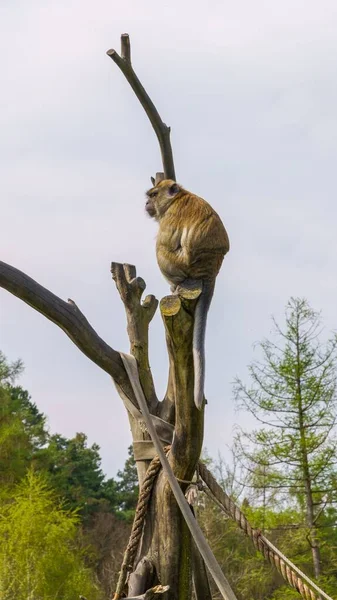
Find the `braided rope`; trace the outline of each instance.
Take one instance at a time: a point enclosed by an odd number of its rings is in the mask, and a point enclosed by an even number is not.
[[[222,507],[226,514],[230,516],[253,542],[256,549],[263,554],[266,560],[274,566],[282,576],[286,582],[300,593],[305,600],[322,600],[323,597],[327,600],[333,600],[302,572],[267,539],[262,534],[259,530],[252,527],[240,509],[221,487],[211,473],[203,463],[199,461],[198,466],[200,476],[209,489],[218,506]]]
[[[113,600],[120,600],[123,594],[129,572],[132,572],[134,562],[142,535],[145,519],[154,482],[161,468],[161,464],[158,454],[152,460],[148,468],[139,494],[135,515],[129,540],[127,547],[125,551],[117,585]],[[170,446],[164,448],[165,452],[169,452]]]

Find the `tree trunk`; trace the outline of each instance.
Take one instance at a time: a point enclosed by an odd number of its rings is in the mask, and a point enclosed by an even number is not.
[[[172,469],[178,480],[182,480],[181,487],[185,491],[194,474],[202,447],[204,413],[195,407],[194,398],[193,358],[192,347],[195,304],[201,290],[187,291],[181,290],[181,296],[168,296],[162,299],[160,308],[165,327],[169,361],[169,371],[167,391],[162,403],[157,400],[148,360],[148,327],[154,313],[154,299],[149,295],[141,305],[140,299],[146,284],[137,276],[134,267],[112,263],[112,274],[126,310],[131,352],[137,360],[141,384],[151,413],[164,422],[174,425],[174,438],[168,458]],[[191,536],[164,473],[160,472],[154,486],[140,546],[129,581],[129,596],[141,595],[154,584],[170,585],[170,589],[163,597],[172,600],[190,600],[193,564],[195,571],[194,584],[198,600],[210,600],[209,582],[203,563],[196,550],[192,551]],[[130,419],[139,478],[141,484],[154,451],[141,419],[133,415]]]
[[[297,328],[297,338],[296,342],[297,352],[297,374],[296,378],[298,399],[299,417],[299,423],[301,446],[302,463],[301,467],[302,469],[305,492],[306,512],[306,524],[310,531],[309,538],[309,542],[311,547],[313,564],[313,569],[315,578],[319,577],[321,573],[321,567],[320,550],[315,521],[313,496],[311,482],[311,477],[308,458],[306,435],[306,430],[304,420],[303,402],[302,393],[302,385],[300,373],[300,349],[299,332]]]
[[[203,436],[203,411],[199,411],[194,404],[193,358],[192,351],[194,301],[180,299],[176,296],[168,296],[161,301],[161,312],[165,325],[168,350],[170,358],[170,370],[169,379],[170,393],[175,399],[175,436],[169,456],[169,461],[175,475],[180,480],[188,481],[192,479],[201,451]],[[173,600],[189,600],[191,596],[192,566],[192,543],[190,533],[185,523],[165,475],[162,471],[158,477],[154,487],[149,511],[135,568],[145,558],[154,568],[154,582],[171,585],[167,596]],[[136,595],[144,592],[135,581],[135,576],[131,575],[130,580],[129,594]],[[157,414],[161,415],[160,408],[167,413],[167,401],[159,404]],[[183,482],[181,486],[184,492],[188,484]]]

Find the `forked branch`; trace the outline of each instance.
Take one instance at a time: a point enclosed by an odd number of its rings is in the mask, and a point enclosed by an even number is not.
[[[131,354],[136,358],[138,365],[140,381],[147,400],[149,408],[151,413],[155,414],[158,403],[153,380],[149,363],[148,342],[149,325],[154,315],[158,305],[157,299],[152,295],[146,296],[143,302],[141,301],[146,285],[144,281],[141,277],[137,277],[136,268],[132,265],[112,262],[111,267],[112,278],[115,282],[118,291],[125,308],[127,320],[127,328],[130,345]]]
[[[170,128],[162,120],[155,106],[134,71],[131,62],[131,52],[130,39],[128,34],[122,34],[121,39],[121,56],[113,49],[108,50],[107,54],[112,59],[122,72],[132,88],[145,111],[150,121],[158,139],[160,147],[165,178],[175,180],[175,173],[173,156],[170,138]]]

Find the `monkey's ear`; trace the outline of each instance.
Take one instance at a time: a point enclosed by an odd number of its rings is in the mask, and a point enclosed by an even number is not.
[[[151,178],[151,181],[153,186],[155,186],[155,180],[152,176]]]
[[[179,185],[177,183],[173,183],[169,188],[169,194],[173,196],[177,194],[180,190]]]

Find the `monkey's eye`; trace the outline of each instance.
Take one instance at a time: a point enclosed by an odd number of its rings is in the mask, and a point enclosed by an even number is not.
[[[153,198],[158,195],[158,191],[153,191],[152,193],[151,191],[150,197]]]

